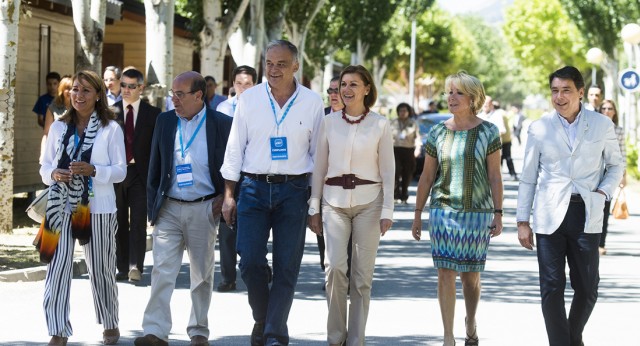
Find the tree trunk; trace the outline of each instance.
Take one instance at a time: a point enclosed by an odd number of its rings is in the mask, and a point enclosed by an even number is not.
[[[229,43],[231,54],[237,65],[246,65],[258,69],[260,63],[262,52],[265,46],[265,39],[264,0],[250,0],[250,11],[251,17],[249,21],[238,26],[237,30],[230,36]]]
[[[14,146],[14,116],[15,94],[17,52],[18,44],[18,27],[20,12],[20,0],[0,1],[0,61],[1,74],[0,79],[0,194],[0,233],[11,233],[13,226],[13,194],[14,172],[13,166]]]
[[[245,11],[249,4],[249,0],[243,0],[236,12],[230,11],[228,15],[231,19],[222,17],[222,5],[220,0],[203,0],[203,12],[204,26],[200,34],[201,75],[212,75],[218,81],[222,80],[224,72],[224,60],[228,41],[239,25]]]
[[[378,89],[380,89],[384,80],[384,76],[387,70],[387,66],[381,62],[379,58],[375,56],[372,60],[372,76],[374,80],[374,84],[376,85]]]
[[[146,23],[146,67],[147,87],[145,90],[151,103],[157,107],[162,108],[164,104],[163,100],[171,86],[173,77],[173,39],[174,17],[174,0],[144,0]]]
[[[299,54],[299,68],[296,74],[296,78],[302,83],[304,60],[304,53],[306,37],[311,23],[324,4],[326,0],[316,0],[315,7],[309,16],[299,23],[288,21],[286,26],[288,39],[298,48]]]
[[[106,0],[72,0],[73,19],[75,28],[75,60],[76,70],[81,70],[86,69],[96,71],[100,76],[102,72],[101,62],[102,58],[102,49],[104,37],[104,30],[106,18]]]

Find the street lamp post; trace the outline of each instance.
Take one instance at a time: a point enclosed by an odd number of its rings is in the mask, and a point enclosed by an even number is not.
[[[631,70],[634,68],[634,61],[636,70],[640,69],[640,25],[635,23],[631,23],[624,26],[621,31],[621,37],[624,42],[624,47],[628,62],[628,69]],[[633,143],[637,143],[637,137],[638,131],[637,126],[638,122],[635,116],[636,112],[633,111],[638,107],[634,105],[635,98],[632,92],[625,87],[625,105],[626,103],[625,125],[631,125],[624,128],[627,133],[633,129],[633,133],[631,137]]]
[[[597,85],[596,81],[597,77],[596,72],[596,66],[598,66],[603,62],[604,58],[604,54],[602,50],[598,48],[592,48],[587,51],[586,58],[588,63],[592,64],[592,79],[591,84],[592,86]]]

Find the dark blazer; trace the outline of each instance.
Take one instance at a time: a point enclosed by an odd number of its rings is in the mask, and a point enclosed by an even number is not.
[[[134,167],[138,171],[143,183],[146,187],[150,156],[151,144],[157,117],[161,113],[161,109],[150,105],[147,102],[141,101],[136,121],[134,134],[133,153],[134,159],[136,163]],[[117,121],[121,126],[124,133],[125,130],[124,124],[125,118],[125,114],[123,108],[123,101],[117,101],[112,107],[117,116]]]
[[[149,168],[149,176],[147,184],[147,210],[149,221],[154,224],[170,187],[172,177],[175,173],[174,164],[174,145],[178,119],[174,109],[160,114],[157,120],[151,147],[151,156]],[[216,195],[224,192],[224,179],[220,172],[232,123],[232,118],[222,113],[206,108],[206,129],[208,153],[208,158],[211,179],[216,191]]]

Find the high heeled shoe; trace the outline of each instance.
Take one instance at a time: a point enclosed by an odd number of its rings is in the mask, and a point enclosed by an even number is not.
[[[479,338],[477,334],[477,325],[478,324],[474,325],[474,330],[472,335],[471,335],[467,332],[466,332],[465,345],[466,346],[478,346],[479,344]],[[465,316],[465,330],[466,330],[467,324],[467,319]]]

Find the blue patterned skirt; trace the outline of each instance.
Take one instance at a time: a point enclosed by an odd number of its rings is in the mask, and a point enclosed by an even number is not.
[[[452,210],[433,208],[430,211],[429,227],[432,255],[435,267],[449,269],[459,272],[480,272],[484,270],[488,246],[490,239],[489,227],[493,219],[493,214],[489,212],[459,212]]]

